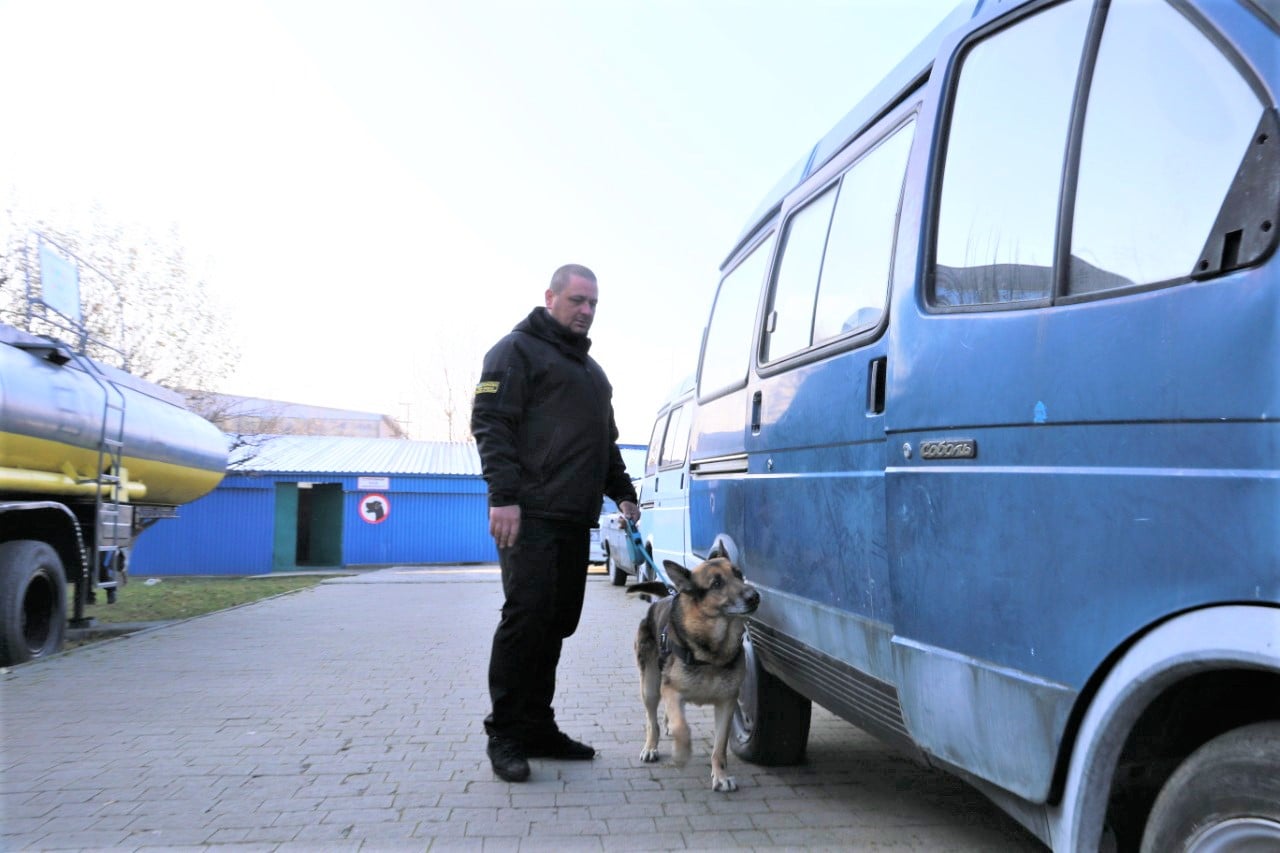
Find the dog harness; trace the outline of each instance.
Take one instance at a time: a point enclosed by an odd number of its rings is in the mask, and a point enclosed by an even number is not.
[[[658,635],[659,657],[659,670],[663,668],[667,659],[674,655],[686,665],[691,667],[716,664],[710,661],[699,660],[681,637],[677,624],[671,620],[671,611],[677,604],[680,595],[678,591],[674,597],[657,603],[650,611],[650,616],[653,620],[653,627]],[[742,655],[741,645],[736,655],[722,666],[733,666]],[[661,614],[654,618],[659,610]]]

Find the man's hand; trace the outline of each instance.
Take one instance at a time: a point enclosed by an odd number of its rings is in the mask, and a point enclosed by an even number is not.
[[[629,501],[624,501],[618,504],[620,512],[634,525],[638,522],[641,516],[640,510],[636,503]]]
[[[514,545],[518,536],[521,518],[520,506],[514,505],[489,507],[489,530],[498,548],[508,548]]]

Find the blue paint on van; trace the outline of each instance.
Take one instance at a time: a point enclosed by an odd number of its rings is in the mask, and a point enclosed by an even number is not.
[[[1185,842],[1183,819],[1237,831],[1177,769],[1221,762],[1230,738],[1248,736],[1280,755],[1280,411],[1280,116],[1280,29],[1273,4],[1147,0],[1034,2],[965,4],[788,171],[748,222],[723,267],[700,355],[690,453],[689,541],[699,557],[721,548],[764,593],[749,633],[752,667],[735,724],[735,750],[747,757],[799,759],[806,730],[795,699],[811,700],[977,786],[1056,850]],[[1245,821],[1280,845],[1280,799],[1257,763],[1239,775],[1232,795],[1261,797],[1271,810]],[[760,742],[766,730],[790,745]]]
[[[641,481],[638,490],[642,514],[638,526],[642,542],[659,567],[668,559],[691,569],[697,561],[690,549],[688,509],[689,465],[689,439],[693,415],[694,376],[690,375],[677,383],[659,408],[654,421]]]

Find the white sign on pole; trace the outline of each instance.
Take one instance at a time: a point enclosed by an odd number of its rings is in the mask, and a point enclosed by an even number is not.
[[[42,242],[39,247],[39,256],[41,291],[41,298],[44,304],[76,323],[82,322],[80,300],[78,269],[76,265],[64,258]]]

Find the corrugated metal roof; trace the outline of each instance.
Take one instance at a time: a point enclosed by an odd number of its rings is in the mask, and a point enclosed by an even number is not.
[[[447,442],[413,441],[403,439],[284,435],[264,438],[264,443],[255,448],[240,448],[233,455],[233,470],[266,473],[321,473],[378,475],[383,474],[401,474],[478,476],[482,473],[477,449],[473,442]]]

